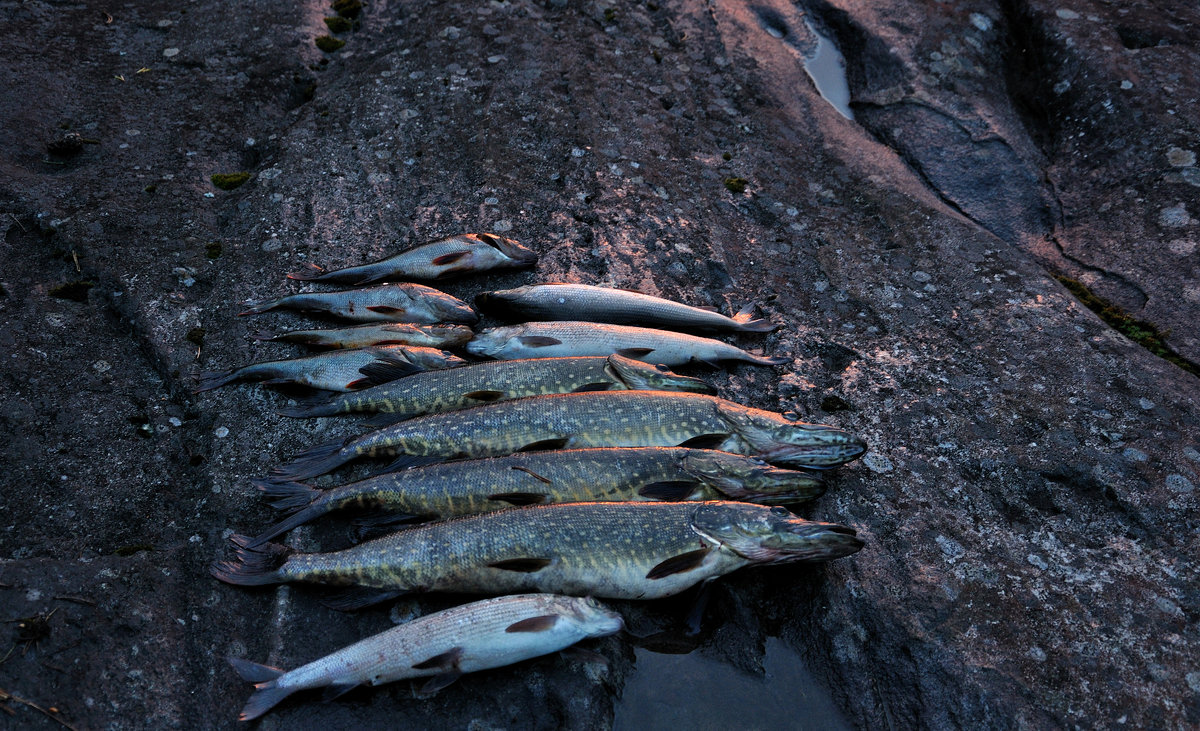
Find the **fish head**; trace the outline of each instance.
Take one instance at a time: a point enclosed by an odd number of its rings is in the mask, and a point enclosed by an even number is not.
[[[425,326],[433,337],[432,345],[461,346],[471,340],[474,334],[471,328],[463,325],[445,324],[434,324],[436,325]]]
[[[620,614],[610,609],[592,597],[572,598],[563,597],[569,602],[563,607],[561,616],[577,625],[582,631],[586,637],[601,637],[614,634],[622,630],[624,626],[623,618]]]
[[[521,319],[520,312],[513,309],[513,303],[519,302],[523,297],[532,291],[533,287],[527,285],[506,290],[502,290],[479,293],[474,300],[475,304],[479,309],[506,319]]]
[[[470,234],[469,236],[497,250],[514,264],[527,265],[536,264],[538,257],[536,253],[515,240],[488,233]]]
[[[652,365],[617,354],[609,355],[605,370],[608,375],[621,382],[630,390],[648,390],[681,391],[709,394],[715,393],[715,389],[701,379],[676,374],[664,365]]]
[[[429,308],[439,321],[449,323],[474,324],[479,321],[479,316],[472,307],[460,300],[449,295],[444,294],[440,296],[429,297],[428,302]]]
[[[832,426],[790,421],[772,412],[726,403],[718,406],[721,415],[731,428],[749,447],[754,455],[773,464],[820,469],[831,468],[854,460],[866,452],[867,446],[859,437]]]
[[[811,471],[780,469],[760,460],[714,450],[690,450],[682,458],[682,470],[731,499],[756,503],[777,504],[810,500],[820,496],[826,490],[820,473]]]
[[[513,338],[520,335],[520,326],[502,326],[483,330],[475,334],[465,345],[466,352],[476,356],[498,358],[504,356]]]
[[[692,526],[699,534],[755,563],[781,563],[801,561],[826,561],[853,554],[862,548],[864,542],[857,537],[854,529],[837,524],[804,520],[794,515],[784,507],[766,507],[744,503],[710,502],[699,505],[693,515]]]

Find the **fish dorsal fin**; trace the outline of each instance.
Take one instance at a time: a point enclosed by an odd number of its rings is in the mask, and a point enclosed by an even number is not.
[[[519,492],[509,492],[489,495],[487,499],[507,503],[514,506],[521,506],[545,503],[547,500],[547,496],[537,493]]]
[[[699,567],[710,552],[710,548],[705,547],[674,556],[663,561],[654,567],[647,573],[646,578],[653,580],[693,570]]]
[[[528,444],[522,447],[519,451],[523,452],[534,451],[545,451],[565,448],[570,442],[570,438],[555,438],[538,441]]]
[[[434,258],[431,262],[434,265],[441,266],[450,264],[468,255],[468,252],[462,251],[442,255]]]
[[[630,347],[616,350],[615,353],[622,356],[633,359],[637,359],[648,355],[654,351],[654,348],[638,347]]]
[[[491,234],[487,233],[474,234],[477,239],[498,250],[500,249],[498,238]]]
[[[543,569],[550,565],[552,559],[534,557],[532,558],[518,558],[499,561],[488,564],[489,567],[507,571],[511,571],[521,573],[534,573]]]
[[[551,614],[527,618],[516,622],[508,626],[505,630],[506,633],[533,633],[551,630],[557,623],[559,616]]]
[[[493,402],[501,399],[506,395],[504,391],[494,390],[476,390],[464,394],[464,398],[485,402]]]
[[[729,433],[711,433],[697,436],[689,439],[677,446],[697,449],[717,449],[729,437]]]
[[[562,344],[562,341],[556,338],[548,336],[537,336],[521,335],[516,339],[523,345],[527,347],[548,347]]]
[[[700,483],[692,481],[660,481],[645,485],[637,491],[639,495],[651,499],[665,501],[680,501],[686,499],[696,488]]]
[[[457,670],[458,664],[463,653],[463,647],[455,647],[447,651],[434,656],[423,661],[412,665],[412,669],[420,670],[437,669],[445,671]]]

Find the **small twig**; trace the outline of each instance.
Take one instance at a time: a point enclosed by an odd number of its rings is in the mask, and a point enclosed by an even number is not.
[[[0,688],[0,703],[7,701],[12,701],[34,709],[67,728],[76,731],[74,727],[58,716],[59,710],[53,706],[48,709],[42,707],[33,702],[10,693]]]
[[[71,253],[72,257],[77,273],[81,273],[81,269],[79,265],[78,257],[76,251],[72,248]]]
[[[87,598],[83,597],[67,595],[57,595],[50,597],[55,600],[66,601],[94,607],[96,606],[96,602]]]
[[[9,213],[10,217],[13,219],[22,230],[23,232],[28,233],[28,229],[26,229],[19,219],[13,213]],[[11,588],[11,585],[5,584],[0,584],[0,587],[7,588]]]

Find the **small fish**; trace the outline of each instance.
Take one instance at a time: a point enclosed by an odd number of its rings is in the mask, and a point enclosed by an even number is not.
[[[253,337],[259,340],[296,343],[317,347],[350,349],[378,345],[396,344],[424,348],[440,348],[461,346],[470,340],[473,334],[468,326],[443,324],[427,325],[417,325],[405,323],[382,323],[334,329],[298,330],[276,334],[270,333],[256,333]]]
[[[397,422],[417,415],[447,411],[493,402],[543,394],[593,391],[643,390],[715,393],[715,389],[700,379],[675,374],[664,366],[654,366],[617,355],[606,357],[554,358],[478,363],[451,370],[434,371],[387,383],[355,393],[324,399],[311,404],[282,409],[279,413],[291,417],[311,417],[360,412],[379,412],[385,417],[375,424]]]
[[[479,316],[465,303],[439,290],[422,285],[409,283],[397,283],[342,291],[301,293],[261,302],[246,301],[248,309],[238,314],[243,315],[256,314],[279,308],[327,313],[346,319],[362,322],[402,322],[424,324],[448,323],[475,324]]]
[[[757,356],[722,341],[674,332],[637,327],[573,321],[535,322],[484,329],[467,344],[466,349],[475,355],[507,360],[516,359],[573,356],[597,356],[615,353],[646,362],[678,367],[696,361],[714,365],[723,360],[738,360],[760,365],[775,365],[787,362],[787,357],[772,358]]]
[[[425,348],[413,348],[397,345],[388,345],[359,349],[343,350],[292,359],[261,362],[222,371],[207,371],[197,374],[196,394],[239,381],[259,381],[271,386],[289,384],[330,391],[348,392],[379,385],[404,376],[431,369],[443,369],[465,364],[464,360],[448,352]]]
[[[506,290],[482,293],[476,297],[475,304],[482,310],[514,319],[529,320],[573,320],[674,328],[747,332],[769,332],[776,326],[766,319],[752,319],[753,305],[749,305],[732,317],[725,316],[711,308],[695,307],[634,291],[579,284],[547,283]]]
[[[433,464],[384,474],[325,490],[296,482],[278,483],[262,480],[254,482],[275,508],[293,511],[290,516],[246,544],[253,548],[314,519],[347,508],[369,508],[385,511],[392,519],[375,522],[398,523],[410,520],[444,519],[526,505],[574,502],[740,500],[774,505],[815,499],[825,491],[821,473],[776,468],[754,458],[717,451],[681,448],[595,448],[521,453],[507,456]]]
[[[715,449],[754,456],[782,466],[821,468],[832,467],[854,460],[867,450],[863,440],[830,426],[792,422],[775,413],[748,407],[708,395],[659,391],[616,391],[542,395],[494,403],[455,411],[421,416],[359,436],[317,445],[272,472],[272,481],[293,481],[315,477],[363,457],[406,455],[401,459],[410,462],[493,456],[518,452],[577,447],[616,447],[683,446]]]
[[[593,599],[539,594],[498,597],[463,605],[427,615],[379,633],[289,672],[234,657],[227,658],[242,678],[255,684],[255,691],[238,718],[245,722],[260,717],[292,693],[305,689],[327,688],[326,698],[334,698],[360,685],[376,686],[406,678],[431,677],[420,693],[428,695],[447,686],[464,673],[500,667],[561,650],[581,640],[612,635],[624,628],[621,616]]]
[[[364,265],[329,271],[313,265],[310,270],[287,275],[293,279],[334,283],[358,286],[383,281],[406,279],[431,280],[446,278],[460,274],[508,268],[520,268],[532,266],[537,263],[537,254],[514,240],[486,233],[477,234],[471,233],[442,239],[411,248],[393,256]]]
[[[252,549],[243,535],[231,539],[238,548],[236,561],[216,562],[210,570],[214,577],[231,584],[249,586],[296,582],[363,587],[375,591],[346,596],[338,608],[357,608],[412,592],[485,593],[540,592],[619,599],[659,599],[750,565],[830,560],[856,553],[864,544],[849,527],[800,519],[783,507],[769,507],[737,502],[585,502],[520,507],[415,526],[338,552],[304,554],[271,542]]]

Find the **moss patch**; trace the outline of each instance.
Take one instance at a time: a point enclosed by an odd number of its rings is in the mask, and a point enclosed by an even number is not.
[[[325,35],[315,39],[316,46],[322,51],[328,53],[335,52],[343,47],[346,41]]]
[[[340,16],[344,18],[355,18],[360,15],[363,7],[361,0],[334,0],[331,6],[334,11]]]
[[[1200,366],[1175,353],[1165,342],[1165,334],[1160,331],[1151,323],[1133,317],[1118,307],[1097,296],[1085,285],[1077,280],[1062,275],[1052,275],[1061,283],[1083,304],[1098,315],[1104,322],[1132,341],[1194,375],[1200,376]]]
[[[185,337],[186,340],[198,346],[204,345],[203,344],[206,332],[204,328],[200,327],[195,327],[188,331]]]
[[[339,33],[349,31],[352,27],[351,21],[340,16],[333,16],[323,18],[325,24],[332,33]]]
[[[87,301],[88,293],[91,288],[95,286],[94,282],[86,280],[77,280],[52,287],[48,292],[50,296],[82,303]]]
[[[219,189],[227,191],[233,190],[239,187],[249,180],[251,173],[242,171],[234,173],[225,173],[215,174],[210,177],[212,184]]]
[[[740,194],[744,192],[747,186],[749,181],[740,177],[729,177],[724,179],[724,185],[729,191],[736,194]]]
[[[205,244],[205,253],[207,258],[211,259],[215,259],[220,257],[223,251],[223,246],[221,242],[217,241],[213,241]]]

